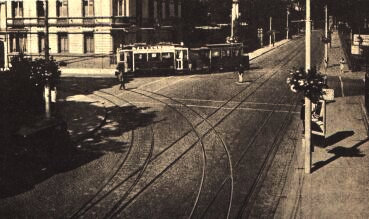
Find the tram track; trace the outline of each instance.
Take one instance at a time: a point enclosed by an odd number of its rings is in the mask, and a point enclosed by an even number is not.
[[[212,126],[215,127],[218,125],[228,116],[238,107],[242,104],[243,101],[244,101],[254,93],[259,88],[263,85],[275,75],[278,71],[279,70],[276,70],[273,74],[264,81],[259,84],[257,88],[252,92],[249,95],[235,107],[224,117],[214,125]],[[156,177],[152,180],[155,180],[166,171],[173,165],[174,165],[176,161],[178,161],[182,156],[183,158],[184,154],[181,154],[175,161],[168,165],[167,168],[165,168],[163,172],[162,172]],[[283,64],[278,69],[279,69],[288,63],[291,59],[295,57],[295,53],[294,53],[293,53],[290,59],[289,59]],[[159,153],[156,157],[160,156],[163,153],[171,147],[173,145],[170,145],[170,146]],[[192,149],[196,143],[192,145],[184,152],[186,153]],[[235,96],[228,100],[224,105],[228,102],[235,98],[235,97],[239,95],[235,95]],[[146,185],[141,192],[136,195],[138,195],[150,185],[149,183],[148,185]],[[210,115],[206,118],[208,118],[221,108],[219,107],[219,109],[215,111]],[[118,213],[126,207],[129,203],[125,204],[127,205],[122,206],[123,209],[120,209],[120,211]],[[207,135],[208,134],[210,130],[209,130],[205,132],[203,136]],[[200,125],[204,121],[197,123],[196,127]],[[241,92],[245,90],[250,86],[246,86],[248,87],[244,89],[240,92],[238,93],[243,93]],[[185,134],[182,138],[189,133],[185,133]],[[296,54],[300,53],[300,51],[299,50]],[[134,196],[131,201],[135,198]],[[150,182],[151,183],[154,181]]]
[[[135,133],[133,128],[131,131],[131,140],[129,148],[126,154],[123,159],[119,159],[116,165],[113,166],[117,169],[113,172],[113,173],[106,181],[98,190],[93,197],[92,197],[86,202],[76,211],[72,214],[71,218],[77,218],[83,216],[88,210],[92,208],[95,199],[99,200],[98,196],[103,193],[104,189],[106,189],[109,185],[110,184],[114,184],[113,180],[118,174],[126,163],[128,158],[132,152],[132,148],[134,144],[134,135]],[[110,113],[118,109],[122,110],[121,106],[117,104],[109,99],[95,93],[92,93],[92,95],[111,103],[111,104],[116,105],[114,109],[110,111],[107,111]],[[154,144],[153,128],[154,127],[150,126],[152,135],[152,137],[150,149],[148,156],[146,159],[142,169],[142,173],[145,169],[145,166],[147,162],[152,155],[153,148]],[[128,101],[125,102],[129,103],[134,107],[136,106],[132,104]],[[121,160],[120,164],[119,162],[118,164],[119,160]],[[104,197],[105,195],[106,194],[102,195]]]
[[[278,72],[278,70],[284,65],[283,63],[280,67],[276,67],[279,68],[265,80],[266,81],[261,82],[257,88],[246,97],[248,97],[264,84]],[[129,204],[135,197],[134,195],[133,199],[132,199],[122,206],[118,208],[116,213],[111,214],[111,216],[115,216]],[[175,161],[177,161],[182,157],[189,151],[198,143],[196,142],[195,144],[190,146],[185,152],[186,153],[181,154]],[[246,88],[242,90],[237,94],[226,102],[225,101],[224,106],[231,101],[240,94],[246,90],[249,86],[246,87]],[[158,158],[161,154],[165,152],[168,148],[167,148],[163,151],[162,151],[156,156],[149,160],[154,160]],[[222,119],[216,125],[212,126],[212,129],[227,117],[230,113],[229,113]],[[214,111],[211,115],[206,118],[207,119],[212,115],[219,111],[221,107],[220,108]],[[129,178],[137,174],[137,170],[131,174],[128,178]],[[166,170],[176,163],[172,162],[165,170]],[[156,179],[165,172],[162,172],[153,179]],[[235,108],[237,108],[241,104],[239,104],[230,111],[233,112]],[[256,79],[258,80],[264,76],[265,75],[261,75],[261,76]],[[210,132],[208,130],[201,138]],[[289,58],[285,63],[287,64],[290,60]],[[194,127],[195,129],[199,124]],[[203,123],[205,121],[203,121],[199,123]],[[180,141],[178,139],[176,142]],[[169,146],[173,146],[173,143],[172,145]],[[170,107],[169,104],[168,107]],[[241,103],[243,102],[242,100]]]
[[[200,143],[202,151],[203,163],[202,172],[202,176],[200,184],[200,189],[202,186],[205,178],[206,164],[206,158],[205,147],[204,147],[202,139],[200,135],[187,117],[181,112],[172,106],[168,105],[163,102],[164,101],[156,100],[164,104],[169,107],[174,111],[182,116],[192,128],[192,129],[196,134],[198,138],[198,142]],[[119,207],[128,196],[129,192],[131,192],[134,186],[136,186],[138,182],[138,180],[136,180],[131,189],[118,201],[104,218],[108,218],[116,216],[116,214],[123,208]],[[115,96],[107,92],[99,91],[101,92],[110,95]],[[141,173],[141,175],[137,177],[137,179],[141,179],[142,175]],[[119,99],[121,98],[116,97]]]
[[[140,89],[135,89],[137,90],[149,93],[153,95],[159,96],[163,98],[165,98],[178,104],[188,109],[192,112],[198,116],[210,126],[211,131],[213,131],[222,144],[223,147],[226,152],[228,159],[229,167],[230,171],[231,185],[230,197],[229,202],[229,204],[227,216],[228,219],[231,207],[233,192],[233,178],[232,161],[229,149],[225,142],[222,138],[219,133],[211,123],[203,116],[184,103],[176,100],[172,98],[159,93]],[[189,218],[192,218],[195,210],[197,206],[198,201],[202,191],[201,186],[200,188],[196,199],[196,200],[190,214]],[[161,100],[153,97],[136,91],[130,91],[138,94],[143,95],[146,97],[157,100],[161,102],[163,101]],[[164,104],[168,105],[170,104],[166,103]],[[203,182],[201,185],[202,186]]]
[[[104,217],[107,218],[113,217],[108,214],[115,214],[111,212],[113,212],[117,209],[120,204],[127,198],[129,194],[137,184],[140,179],[141,179],[144,172],[146,168],[152,159],[152,149],[150,152],[150,158],[148,158],[145,162],[144,166],[139,168],[128,176],[122,181],[112,188],[109,192],[105,194],[100,198],[93,202],[92,202],[94,198],[91,199],[80,208],[79,213],[81,209],[85,209],[82,213],[77,215],[75,213],[72,217],[72,218],[76,218],[80,217],[90,209],[94,206],[96,205],[102,200],[109,194],[115,190],[124,183],[130,178],[131,178],[135,175],[138,174],[138,175],[133,183],[120,199],[113,207],[111,211]],[[203,155],[203,171],[201,183],[202,185],[205,175],[206,158],[205,151],[203,145],[202,140],[200,140],[200,143],[202,147]],[[130,102],[122,98],[117,97],[114,95],[107,92],[101,91],[97,91],[97,92],[112,96],[120,100],[122,100],[128,103],[130,103]],[[104,99],[110,102],[115,104],[114,102],[107,98],[100,95],[94,94],[94,95]],[[191,124],[189,120],[181,113],[174,108],[173,108],[175,111],[181,115]],[[119,171],[119,167],[117,171],[118,172]],[[196,130],[192,130],[195,131],[196,134]],[[111,181],[111,179],[108,180]],[[153,141],[152,144],[153,146]]]

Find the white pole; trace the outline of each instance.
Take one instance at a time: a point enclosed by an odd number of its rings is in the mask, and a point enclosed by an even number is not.
[[[269,45],[273,44],[272,43],[272,17],[270,17],[270,30],[269,28],[270,33],[269,40]]]
[[[45,60],[48,61],[49,61],[49,34],[48,15],[48,0],[46,0],[44,1],[45,13],[45,37],[44,41],[45,53]],[[47,81],[45,87],[44,92],[48,92],[45,95],[45,113],[46,119],[50,119],[51,117],[51,107],[50,109],[51,101],[51,92],[50,81]]]
[[[311,100],[307,97],[305,97],[305,173],[311,173],[311,165],[312,161],[311,154]],[[307,73],[311,68],[311,23],[310,4],[310,0],[306,0],[306,28],[305,32],[306,34],[305,45],[305,54],[306,58],[305,61],[305,69]]]

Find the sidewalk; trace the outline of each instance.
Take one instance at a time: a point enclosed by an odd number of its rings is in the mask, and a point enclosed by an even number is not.
[[[345,64],[345,72],[340,76],[339,63],[340,58],[344,56],[340,43],[337,32],[334,32],[332,36],[332,48],[330,48],[328,54],[330,62],[326,73],[328,76],[328,85],[335,90],[335,102],[327,104],[327,133],[325,137],[325,144],[313,147],[315,150],[312,155],[312,174],[304,174],[304,149],[299,143],[296,155],[295,166],[289,179],[290,189],[283,194],[287,197],[279,206],[276,217],[280,218],[369,218],[369,144],[362,106],[363,94],[363,73],[352,73]],[[322,67],[321,72],[325,72]],[[316,145],[313,139],[312,143]]]
[[[273,50],[280,47],[281,46],[285,44],[290,41],[289,39],[286,39],[276,42],[274,46],[268,45],[266,46],[249,53],[249,57],[250,61],[256,58]]]

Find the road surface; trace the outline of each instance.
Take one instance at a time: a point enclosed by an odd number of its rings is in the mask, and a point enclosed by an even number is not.
[[[251,61],[251,68],[244,76],[246,82],[242,84],[236,83],[238,75],[231,73],[203,74],[136,78],[127,84],[128,91],[120,91],[117,84],[104,79],[82,78],[63,78],[61,92],[66,99],[78,95],[85,95],[106,107],[108,116],[104,126],[77,146],[77,153],[60,163],[69,163],[69,167],[59,171],[55,171],[33,184],[27,190],[0,200],[0,211],[6,216],[71,218],[228,218],[273,217],[281,199],[286,198],[281,195],[286,185],[289,170],[293,167],[296,146],[301,138],[301,124],[299,117],[302,96],[292,93],[286,84],[286,79],[290,69],[304,66],[305,40],[301,37]],[[313,32],[312,65],[319,65],[322,58],[322,45],[319,40],[320,32]],[[87,105],[86,109],[90,107],[102,107],[98,105]]]

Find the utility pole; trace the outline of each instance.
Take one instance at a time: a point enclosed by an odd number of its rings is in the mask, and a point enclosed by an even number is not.
[[[269,21],[270,19],[270,26],[269,33],[270,31],[269,41],[269,45],[272,45],[272,17],[270,17]]]
[[[311,100],[307,97],[305,95],[305,173],[311,173],[312,156],[311,147]],[[310,0],[306,0],[306,22],[305,31],[306,35],[305,44],[305,71],[308,72],[311,70],[311,25]]]
[[[44,1],[45,13],[45,30],[44,49],[45,61],[48,62],[49,60],[49,33],[48,14],[48,0],[46,0]],[[51,90],[50,83],[49,79],[47,79],[44,90],[45,94],[44,96],[45,98],[45,113],[46,119],[50,119],[51,117]]]
[[[328,38],[328,8],[326,4],[325,6],[325,39],[327,40]],[[324,42],[325,44],[325,51],[324,49],[325,53],[324,52],[325,69],[329,68],[328,67],[328,42],[326,41]]]
[[[286,24],[286,39],[289,39],[289,9],[287,6],[287,17],[286,21],[287,19]]]

